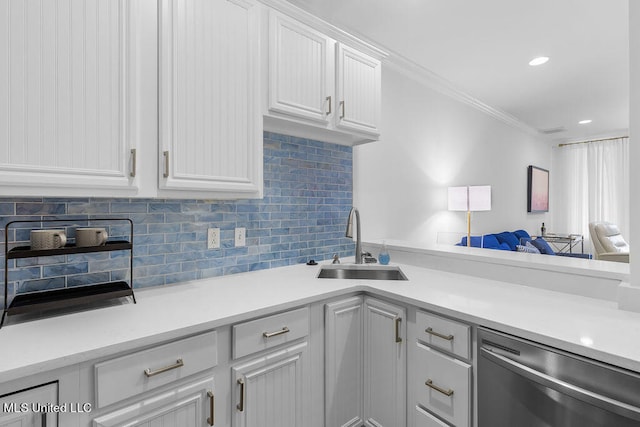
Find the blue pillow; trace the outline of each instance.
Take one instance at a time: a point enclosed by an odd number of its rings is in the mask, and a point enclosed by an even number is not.
[[[494,249],[510,251],[512,250],[510,246],[506,243],[500,243],[500,245],[496,248]]]
[[[516,246],[520,244],[520,242],[518,238],[515,234],[511,232],[506,231],[495,235],[499,242],[500,243],[506,243],[510,248],[510,250],[514,251],[516,250]]]
[[[541,254],[553,255],[557,255],[555,253],[546,240],[540,237],[536,238],[530,242],[539,250],[540,250]]]
[[[531,239],[531,237],[527,231],[521,229],[513,232],[514,235],[518,238],[520,242],[526,242],[526,241]]]
[[[494,234],[488,234],[483,236],[483,241],[482,243],[484,248],[494,249],[498,249],[500,245],[500,244]]]

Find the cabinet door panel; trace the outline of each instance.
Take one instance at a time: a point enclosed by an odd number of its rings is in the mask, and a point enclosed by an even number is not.
[[[162,0],[160,14],[160,137],[161,141],[160,166],[160,189],[170,189],[238,193],[259,197],[262,187],[262,142],[259,106],[257,102],[259,22],[256,5],[242,0]]]
[[[104,1],[8,0],[3,3],[0,15],[0,47],[0,164],[0,183],[23,188],[20,194],[51,195],[51,188],[91,188],[121,190],[127,195],[135,191],[136,181],[129,175],[132,169],[130,150],[134,148],[135,115],[130,112],[135,91],[135,32],[137,19],[132,2],[126,0]],[[12,190],[5,187],[3,194]]]
[[[127,407],[109,413],[93,420],[93,427],[118,427],[122,426],[131,427],[201,427],[209,425],[207,419],[212,411],[211,405],[215,404],[213,393],[213,378],[208,378],[181,386],[156,396],[153,396]]]
[[[270,77],[269,86],[269,106],[270,110],[289,114],[323,123],[328,123],[328,114],[331,109],[328,98],[334,91],[333,76],[334,63],[333,61],[334,41],[321,33],[291,19],[273,12],[270,15],[269,72]]]
[[[377,135],[379,134],[381,95],[381,62],[343,44],[338,44],[337,53],[337,92],[338,98],[337,102],[336,125],[341,128]]]
[[[364,304],[365,308],[364,315],[364,409],[365,425],[375,427],[405,425],[406,399],[406,310],[401,307],[367,297]]]
[[[54,427],[58,425],[58,418],[56,413],[39,411],[39,405],[53,404],[54,405],[58,403],[58,383],[49,384],[2,397],[0,397],[0,427],[34,427],[44,425]]]
[[[363,331],[363,314],[362,297],[355,297],[325,305],[325,387],[326,423],[327,427],[344,427],[361,426],[363,422]]]
[[[304,416],[303,411],[305,406],[303,400],[308,393],[308,387],[305,370],[307,343],[305,342],[277,352],[268,354],[237,367],[233,368],[235,390],[234,407],[235,411],[234,426],[239,427],[295,427],[304,425]]]

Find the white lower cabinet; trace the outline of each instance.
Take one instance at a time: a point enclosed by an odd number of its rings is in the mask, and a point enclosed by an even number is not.
[[[404,308],[366,296],[364,304],[364,408],[365,426],[378,427],[390,427],[406,425],[406,313]]]
[[[6,395],[0,397],[0,427],[54,427],[58,425],[58,418],[57,414],[47,409],[48,404],[54,405],[58,403],[58,383],[51,383],[45,385]]]
[[[370,297],[354,297],[325,305],[325,361],[326,425],[333,427],[353,426],[390,427],[406,425],[406,316],[404,308]]]
[[[363,300],[361,295],[325,305],[325,418],[327,427],[349,427],[362,426],[364,417],[363,412],[363,347]]]
[[[472,411],[472,373],[470,339],[470,326],[435,314],[417,311],[415,326],[410,334],[412,342],[409,358],[409,369],[411,381],[410,394],[408,405],[414,427],[433,426],[441,426],[468,427],[472,425],[471,417]]]
[[[233,401],[235,412],[233,419],[233,427],[299,427],[305,425],[305,398],[308,394],[307,356],[308,346],[307,342],[303,342],[254,358],[232,368]]]
[[[215,406],[214,379],[210,377],[195,382],[191,382],[156,395],[150,396],[123,408],[106,414],[93,420],[93,427],[150,427],[154,426],[171,427],[198,427],[215,425]]]

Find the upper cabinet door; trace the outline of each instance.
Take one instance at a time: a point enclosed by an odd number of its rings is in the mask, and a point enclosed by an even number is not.
[[[136,17],[134,2],[126,0],[99,1],[21,0],[5,0],[0,6],[0,126],[0,195],[67,195],[136,194],[137,181],[134,175],[136,120],[134,113],[136,86]]]
[[[336,123],[337,127],[375,135],[379,135],[381,96],[381,62],[361,52],[339,43],[337,49],[337,102]]]
[[[243,198],[260,197],[262,193],[262,128],[259,100],[259,14],[255,3],[243,0],[161,0],[160,7],[159,109],[160,113],[159,195],[212,196],[223,198]]]
[[[271,11],[269,29],[269,110],[316,121],[322,124],[328,124],[334,107],[334,48],[335,42],[325,35],[305,25],[277,13]]]

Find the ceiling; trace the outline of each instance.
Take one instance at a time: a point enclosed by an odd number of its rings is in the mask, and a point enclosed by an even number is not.
[[[497,110],[512,116],[553,142],[627,135],[629,118],[628,0],[308,0],[288,0],[293,4],[342,29],[409,60],[445,79],[458,89]],[[532,67],[527,63],[536,56],[546,56],[551,59],[544,65]],[[592,123],[579,126],[578,121],[591,118]]]

